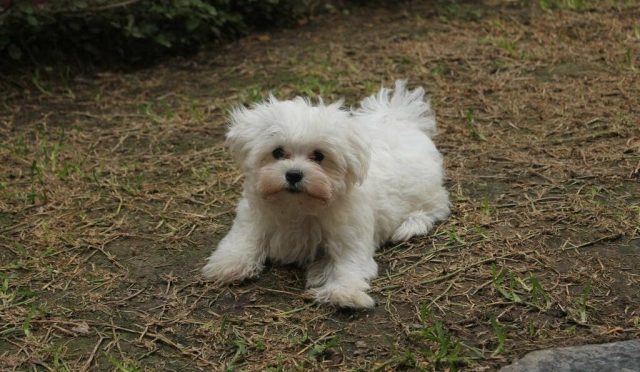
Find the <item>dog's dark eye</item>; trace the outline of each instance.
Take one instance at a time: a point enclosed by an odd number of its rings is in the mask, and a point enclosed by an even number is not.
[[[318,150],[313,151],[313,152],[311,156],[311,160],[315,161],[315,162],[319,163],[325,158],[324,154],[320,151]]]
[[[274,158],[279,160],[280,159],[284,158],[285,154],[284,150],[282,147],[278,147],[272,151],[272,155]]]

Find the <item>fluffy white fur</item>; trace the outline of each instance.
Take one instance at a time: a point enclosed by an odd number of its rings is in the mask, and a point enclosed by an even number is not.
[[[233,112],[226,143],[245,176],[243,195],[238,205],[236,218],[230,231],[211,255],[202,271],[206,277],[220,283],[236,282],[259,274],[267,259],[281,263],[297,263],[307,268],[307,287],[319,302],[330,303],[340,307],[369,308],[374,306],[374,300],[366,293],[371,279],[377,276],[377,265],[373,258],[375,249],[387,240],[400,241],[429,232],[435,222],[449,216],[448,194],[443,185],[442,157],[430,139],[436,131],[436,123],[429,102],[424,100],[424,89],[407,90],[404,81],[397,81],[394,90],[383,88],[375,95],[364,99],[358,109],[348,111],[341,108],[341,102],[314,105],[304,98],[282,101],[273,98],[249,108],[239,108]],[[298,182],[286,174],[292,172],[303,174]]]

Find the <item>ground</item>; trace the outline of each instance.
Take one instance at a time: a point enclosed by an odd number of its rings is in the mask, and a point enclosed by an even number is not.
[[[535,349],[636,338],[640,336],[640,6],[637,1],[616,2],[548,1],[557,7],[530,5],[526,1],[445,2],[412,2],[390,7],[365,7],[323,16],[293,29],[251,36],[221,47],[212,45],[193,57],[172,59],[146,69],[131,72],[103,71],[94,73],[45,69],[0,76],[0,370],[249,370],[344,369],[368,370],[427,369],[493,370]],[[371,291],[378,304],[372,311],[348,311],[315,304],[305,295],[303,270],[293,267],[268,267],[260,278],[235,286],[219,288],[203,280],[198,271],[231,224],[242,180],[223,145],[226,110],[234,105],[253,102],[271,91],[280,98],[303,94],[318,95],[351,103],[400,77],[408,80],[410,86],[423,85],[430,93],[440,129],[435,141],[444,155],[453,214],[427,236],[381,249],[376,256],[381,272]]]

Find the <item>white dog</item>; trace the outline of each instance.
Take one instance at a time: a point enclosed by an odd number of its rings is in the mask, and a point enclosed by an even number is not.
[[[408,92],[403,81],[397,81],[392,95],[389,89],[383,88],[375,95],[362,100],[360,109],[349,111],[341,109],[342,102],[325,105],[322,101],[314,107],[308,99],[300,98],[280,102],[273,97],[248,109],[243,107],[233,111],[227,143],[245,178],[243,192],[232,228],[209,258],[202,271],[205,276],[220,283],[236,282],[259,274],[267,259],[284,264],[295,263],[307,267],[307,286],[317,301],[330,303],[340,307],[369,308],[374,307],[374,301],[366,292],[369,288],[369,281],[377,276],[377,265],[373,258],[376,247],[387,241],[402,241],[428,232],[436,221],[445,219],[449,214],[448,194],[443,185],[442,158],[430,138],[436,131],[435,119],[422,87]]]

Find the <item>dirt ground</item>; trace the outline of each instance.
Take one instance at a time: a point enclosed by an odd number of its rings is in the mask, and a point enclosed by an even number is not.
[[[326,15],[294,29],[258,35],[139,71],[85,73],[40,69],[32,73],[0,76],[0,370],[288,370],[315,369],[381,370],[493,370],[535,349],[637,338],[640,332],[640,2],[549,1],[560,5],[549,11],[522,1],[448,2],[411,2],[389,8],[358,8],[346,13]],[[304,293],[304,272],[296,267],[269,267],[258,280],[220,289],[202,280],[198,269],[230,226],[242,181],[223,146],[225,111],[233,105],[255,101],[270,91],[282,98],[316,93],[332,99],[345,97],[348,105],[399,77],[428,88],[439,120],[439,133],[435,140],[444,155],[454,214],[428,236],[379,250],[380,277],[373,282],[374,311],[348,311],[315,304]]]

